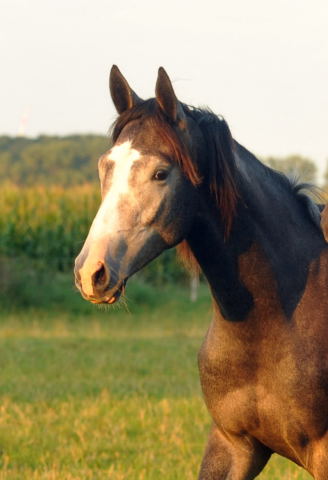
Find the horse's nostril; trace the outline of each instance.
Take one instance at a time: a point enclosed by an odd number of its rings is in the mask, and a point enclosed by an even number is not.
[[[83,294],[89,297],[92,296],[101,296],[105,292],[108,287],[110,279],[110,275],[109,270],[104,261],[102,260],[87,258],[80,269],[76,268],[75,272],[76,284]]]
[[[96,287],[106,287],[109,282],[109,276],[108,271],[105,265],[101,262],[99,262],[99,268],[96,270],[92,276],[92,284]]]

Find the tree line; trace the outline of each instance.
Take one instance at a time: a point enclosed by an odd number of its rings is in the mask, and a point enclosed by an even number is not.
[[[65,187],[79,185],[86,183],[94,183],[98,181],[97,162],[100,155],[110,148],[110,141],[108,137],[99,135],[72,135],[64,137],[46,136],[41,136],[34,138],[0,136],[0,184],[6,181],[19,186],[52,185],[59,185]]]
[[[43,135],[35,138],[0,136],[0,183],[9,182],[19,186],[50,185],[59,185],[65,187],[98,182],[97,161],[100,155],[110,148],[110,139],[104,135],[86,135],[52,136]],[[302,181],[315,183],[317,174],[317,167],[312,159],[299,155],[292,155],[279,158],[271,156],[261,160],[272,168],[283,172]],[[325,178],[328,182],[328,171]]]

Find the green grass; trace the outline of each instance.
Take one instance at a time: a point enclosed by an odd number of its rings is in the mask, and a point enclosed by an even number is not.
[[[126,480],[167,480],[196,479],[210,423],[200,392],[196,359],[198,349],[207,327],[210,315],[210,301],[204,287],[197,303],[191,305],[185,290],[178,288],[155,291],[146,285],[132,282],[128,289],[129,311],[124,307],[105,310],[90,306],[73,293],[67,276],[53,278],[54,296],[49,296],[44,285],[39,288],[41,308],[16,309],[7,303],[0,315],[0,397],[0,480]],[[304,480],[309,477],[300,469],[276,455],[259,478],[263,480],[293,479]]]

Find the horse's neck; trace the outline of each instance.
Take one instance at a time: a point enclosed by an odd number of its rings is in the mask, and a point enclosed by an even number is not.
[[[252,299],[248,291],[239,280],[238,275],[238,257],[234,249],[223,241],[222,230],[206,216],[200,215],[199,221],[195,223],[190,235],[187,240],[190,247],[209,283],[215,301],[226,318],[236,321],[243,320],[252,306]],[[236,297],[240,300],[236,302]]]
[[[322,237],[310,219],[304,218],[304,214],[295,195],[290,191],[284,191],[283,186],[277,185],[269,178],[260,179],[262,171],[252,172],[246,169],[242,176],[244,183],[240,184],[241,194],[232,232],[228,241],[224,242],[223,230],[215,216],[220,216],[218,212],[200,216],[189,237],[188,242],[210,285],[214,299],[223,317],[231,321],[242,321],[248,318],[250,313],[259,302],[263,302],[271,309],[280,309],[286,317],[290,317],[301,297],[306,284],[309,264],[318,257],[325,245]]]

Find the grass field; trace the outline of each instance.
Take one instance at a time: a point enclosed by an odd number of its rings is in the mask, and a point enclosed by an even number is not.
[[[65,276],[51,280],[61,285],[53,301],[41,307],[16,310],[8,302],[0,314],[0,393],[1,397],[0,418],[0,480],[15,480],[135,480],[181,480],[196,479],[210,422],[201,397],[196,360],[197,352],[207,327],[210,314],[210,302],[205,288],[201,290],[199,301],[194,305],[189,302],[187,292],[182,289],[163,289],[157,292],[142,284],[131,284],[128,290],[128,311],[126,307],[103,310],[89,305],[72,292],[69,279]],[[304,480],[310,477],[289,462],[275,455],[259,479],[266,480],[295,479]],[[37,293],[47,299],[43,285]]]

